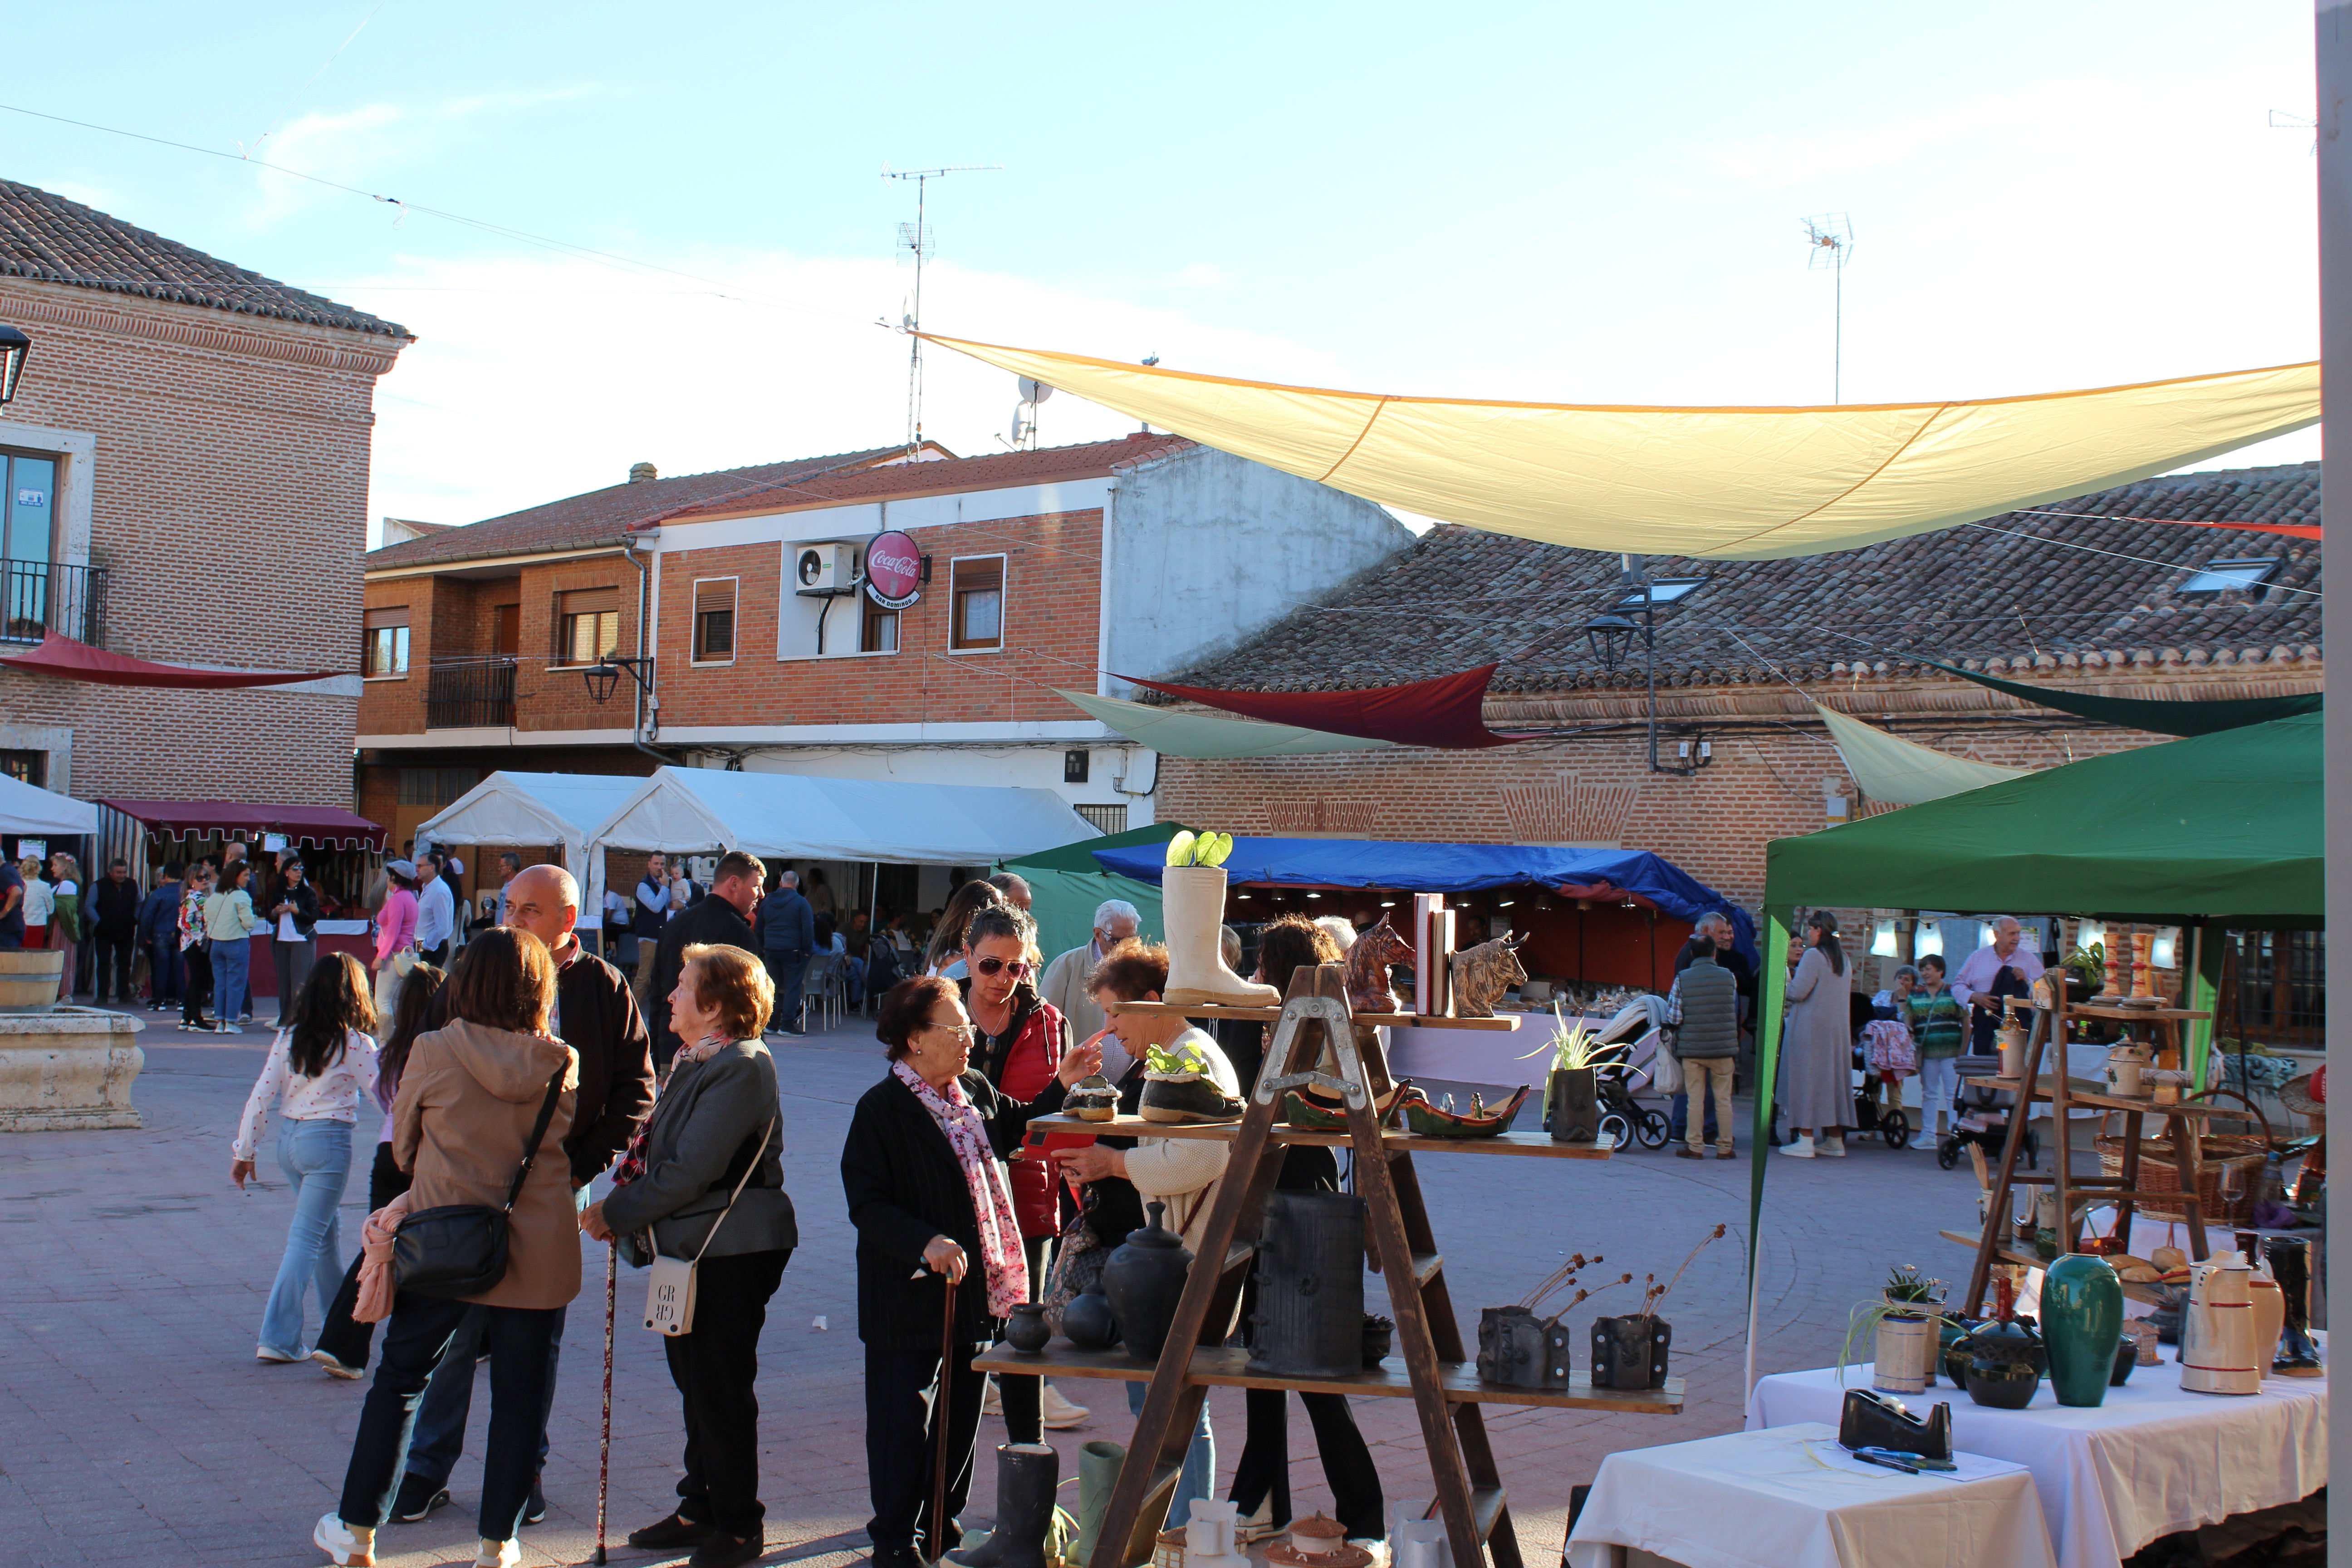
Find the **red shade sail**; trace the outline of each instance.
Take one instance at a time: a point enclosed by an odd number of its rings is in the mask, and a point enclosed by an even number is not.
[[[384,828],[349,811],[335,807],[258,805],[218,800],[196,801],[103,798],[98,804],[136,819],[156,833],[172,838],[236,837],[256,839],[268,833],[284,834],[290,844],[311,844],[325,847],[383,849],[385,842]]]
[[[250,669],[207,669],[151,661],[101,650],[51,630],[37,647],[20,654],[0,655],[0,665],[24,672],[110,685],[185,689],[235,689],[285,685],[329,678],[341,673]]]
[[[1314,692],[1230,691],[1118,677],[1153,690],[1261,720],[1338,734],[1439,749],[1484,749],[1510,743],[1518,737],[1493,732],[1483,722],[1481,705],[1487,684],[1497,665],[1492,663],[1454,675],[1383,688]]]

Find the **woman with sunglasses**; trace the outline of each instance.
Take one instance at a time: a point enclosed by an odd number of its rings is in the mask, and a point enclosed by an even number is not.
[[[1025,1104],[1050,1083],[1069,1041],[1067,1025],[1059,1011],[1038,994],[1034,962],[1035,926],[1028,915],[1008,905],[981,905],[966,930],[961,949],[966,974],[958,984],[976,1033],[970,1065],[1008,1098]],[[1061,1227],[1054,1172],[1044,1150],[1015,1148],[1009,1156],[1008,1179],[1027,1266],[1033,1300],[1042,1294],[1051,1246]],[[1041,1378],[1008,1376],[995,1380],[1010,1442],[1031,1445],[1042,1440],[1041,1425],[1064,1429],[1081,1424],[1089,1413],[1044,1384]]]

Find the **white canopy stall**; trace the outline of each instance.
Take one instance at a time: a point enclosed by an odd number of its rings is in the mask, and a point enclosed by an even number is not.
[[[491,775],[417,828],[414,840],[420,850],[432,844],[509,847],[559,845],[563,865],[581,883],[583,902],[578,923],[589,929],[602,926],[603,857],[589,853],[596,830],[645,781],[639,777],[499,771]]]
[[[593,837],[594,847],[699,854],[740,849],[763,858],[980,866],[1100,837],[1098,831],[1052,790],[877,781],[670,766],[635,783],[634,792]]]
[[[0,773],[0,834],[58,837],[96,834],[99,830],[98,806]]]

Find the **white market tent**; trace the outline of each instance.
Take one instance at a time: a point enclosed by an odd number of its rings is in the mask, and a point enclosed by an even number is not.
[[[0,774],[0,834],[52,836],[91,835],[98,833],[99,808],[95,804],[79,800]]]
[[[595,831],[645,781],[639,777],[501,771],[494,773],[417,828],[414,839],[420,849],[430,844],[509,847],[558,845],[562,847],[563,866],[583,883],[581,925],[600,927],[603,905],[602,856],[589,853]]]
[[[594,847],[699,854],[739,849],[765,858],[982,866],[1099,837],[1098,831],[1054,792],[1044,789],[876,781],[670,766],[635,783],[634,793],[593,835]]]

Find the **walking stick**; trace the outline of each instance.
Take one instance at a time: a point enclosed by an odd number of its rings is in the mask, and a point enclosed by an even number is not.
[[[945,1554],[945,1503],[949,1466],[948,1446],[953,1371],[956,1279],[951,1276],[943,1276],[945,1307],[939,1391],[935,1404],[934,1423],[936,1447],[930,1525],[930,1561],[938,1564]]]
[[[607,1562],[605,1541],[612,1416],[612,1399],[617,1271],[617,1238],[608,1244],[600,1463],[596,1514],[596,1543],[592,1563],[601,1565]]]

